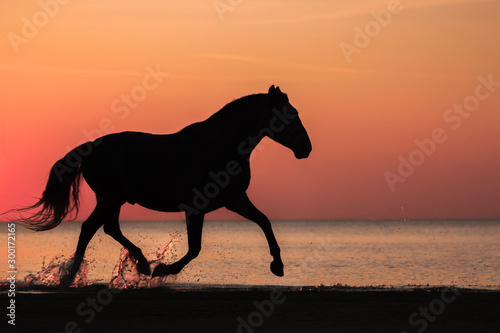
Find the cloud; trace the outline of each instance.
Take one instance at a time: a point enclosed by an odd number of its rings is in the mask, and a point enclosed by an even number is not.
[[[197,53],[196,56],[204,58],[218,59],[225,60],[241,61],[246,62],[255,62],[258,60],[252,57],[239,55],[229,54],[223,54],[203,53]]]
[[[45,73],[59,73],[78,74],[101,75],[131,76],[144,76],[144,71],[128,71],[112,70],[92,69],[78,68],[60,67],[50,66],[28,65],[8,63],[0,63],[0,69],[10,71],[38,72]]]
[[[372,70],[362,69],[356,68],[340,67],[324,66],[319,64],[299,63],[288,63],[285,65],[289,68],[293,67],[298,69],[310,71],[328,72],[343,73],[365,73],[372,72]],[[274,66],[280,66],[284,63],[266,59],[260,59],[248,56],[228,54],[199,53],[198,53],[197,52],[196,56],[206,58],[239,61],[246,62],[259,62],[261,65],[266,64],[270,64]]]
[[[296,3],[296,9],[285,11],[289,3],[284,1],[280,7],[272,9],[278,9],[282,14],[280,18],[272,11],[263,4],[255,5],[252,12],[259,13],[272,13],[267,17],[261,15],[236,21],[236,23],[247,25],[276,25],[306,23],[317,21],[333,20],[340,19],[347,19],[361,15],[366,15],[373,11],[378,11],[387,8],[388,0],[376,0],[340,1],[325,1],[314,3]],[[493,3],[498,0],[420,0],[416,1],[408,0],[399,0],[399,2],[405,10],[438,7],[446,7],[467,4]],[[297,12],[305,14],[297,15]]]
[[[303,64],[295,63],[297,64],[291,64],[297,68],[313,71],[325,72],[338,73],[371,73],[374,71],[370,69],[365,69],[346,67],[336,67],[326,66],[311,64]]]

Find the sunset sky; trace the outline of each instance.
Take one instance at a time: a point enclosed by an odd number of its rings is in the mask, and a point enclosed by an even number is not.
[[[42,193],[51,165],[76,145],[105,134],[129,130],[157,133],[173,133],[194,122],[203,120],[234,99],[254,93],[266,92],[271,84],[279,85],[298,111],[314,147],[309,159],[296,160],[291,151],[274,142],[262,142],[252,161],[252,182],[248,193],[254,204],[272,219],[409,219],[500,218],[500,5],[499,1],[447,0],[389,1],[367,0],[313,0],[171,1],[47,0],[35,1],[5,0],[0,3],[0,211],[33,203]],[[183,219],[179,213],[167,214],[125,205],[120,218],[126,220]],[[87,217],[96,201],[85,185],[79,221]],[[207,216],[212,219],[238,218],[223,209]],[[148,89],[141,88],[147,75],[155,70],[161,74],[146,81]],[[123,98],[133,92],[137,98],[126,104]]]

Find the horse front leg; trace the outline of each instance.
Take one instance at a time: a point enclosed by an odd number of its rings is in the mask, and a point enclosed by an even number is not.
[[[180,272],[188,263],[198,256],[201,249],[202,232],[203,226],[204,216],[203,214],[188,216],[188,213],[186,213],[187,230],[188,240],[188,251],[186,255],[176,262],[168,265],[162,264],[157,265],[154,270],[152,274],[153,278],[157,276],[164,276],[172,274],[176,274]]]
[[[270,221],[266,216],[255,207],[248,197],[246,193],[243,193],[242,195],[232,198],[230,202],[225,206],[230,210],[256,223],[263,230],[269,246],[271,256],[273,257],[273,261],[271,263],[270,268],[273,274],[280,277],[284,275],[284,267],[280,253],[280,248],[274,235]]]

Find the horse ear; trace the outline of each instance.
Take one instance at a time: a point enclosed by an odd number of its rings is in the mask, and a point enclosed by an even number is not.
[[[274,85],[272,85],[269,89],[268,94],[270,95],[274,94],[276,90]]]
[[[280,93],[281,94],[282,93],[279,87],[280,86],[276,87],[276,92]]]

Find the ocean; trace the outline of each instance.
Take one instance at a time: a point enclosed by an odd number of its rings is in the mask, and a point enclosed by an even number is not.
[[[281,249],[282,258],[285,265],[285,277],[276,277],[270,271],[269,266],[272,259],[263,233],[256,224],[248,221],[205,221],[201,254],[177,275],[169,276],[162,281],[163,285],[218,286],[339,286],[402,288],[414,286],[450,286],[465,288],[500,290],[500,221],[395,221],[273,221],[272,225]],[[53,230],[42,232],[32,232],[17,224],[15,235],[17,281],[23,283],[49,267],[60,266],[73,255],[77,243],[81,222],[64,222]],[[123,234],[142,250],[147,259],[171,263],[183,256],[187,250],[187,239],[184,221],[146,221],[130,222],[120,222]],[[103,232],[101,228],[90,243],[85,256],[86,264],[85,278],[88,284],[109,284],[112,279],[116,279],[116,268],[125,261],[121,245]],[[3,282],[8,276],[7,256],[2,256],[0,263],[0,276]],[[7,224],[1,224],[1,231],[3,253],[7,251]]]

